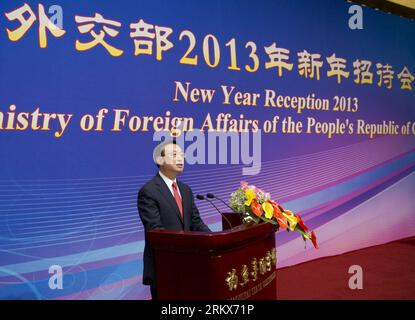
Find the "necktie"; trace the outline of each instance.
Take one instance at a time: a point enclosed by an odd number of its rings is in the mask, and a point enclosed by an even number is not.
[[[181,214],[182,220],[183,218],[183,213],[182,200],[178,191],[177,185],[176,182],[172,182],[174,183],[172,184],[174,197],[175,199]]]

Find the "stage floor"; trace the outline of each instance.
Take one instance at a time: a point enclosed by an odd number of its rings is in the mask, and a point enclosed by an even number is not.
[[[290,299],[320,299],[415,299],[415,237],[405,239],[355,251],[332,257],[328,257],[277,270],[277,299],[283,300]],[[353,290],[349,288],[349,279],[354,275],[348,273],[349,267],[353,265],[359,265],[363,271],[363,289],[357,289]]]

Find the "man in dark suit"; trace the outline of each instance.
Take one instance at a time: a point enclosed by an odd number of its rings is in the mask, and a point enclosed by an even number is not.
[[[173,141],[168,141],[160,144],[156,149],[154,155],[159,171],[156,176],[145,184],[140,190],[138,194],[138,209],[145,231],[155,229],[179,230],[192,231],[211,231],[202,220],[198,210],[194,202],[193,194],[191,189],[188,185],[176,180],[177,175],[183,172],[184,166],[184,155],[182,149]],[[157,292],[153,251],[146,239],[145,245],[144,256],[143,285],[151,285],[151,293],[153,299],[157,299]]]

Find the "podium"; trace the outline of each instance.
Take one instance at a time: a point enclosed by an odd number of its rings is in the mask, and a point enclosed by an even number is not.
[[[217,232],[192,232],[186,231],[152,230],[147,232],[147,239],[154,250],[156,278],[159,300],[260,300],[276,299],[276,259],[275,236],[276,227],[270,223],[250,224],[242,224],[239,215],[232,213],[224,214],[232,224],[232,229],[226,220],[222,219],[223,231]],[[239,225],[235,226],[236,221]]]

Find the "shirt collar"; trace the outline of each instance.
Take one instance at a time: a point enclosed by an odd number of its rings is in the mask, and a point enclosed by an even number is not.
[[[176,185],[177,183],[176,179],[172,180],[165,175],[160,171],[159,170],[159,174],[169,188],[170,188],[175,181]]]

